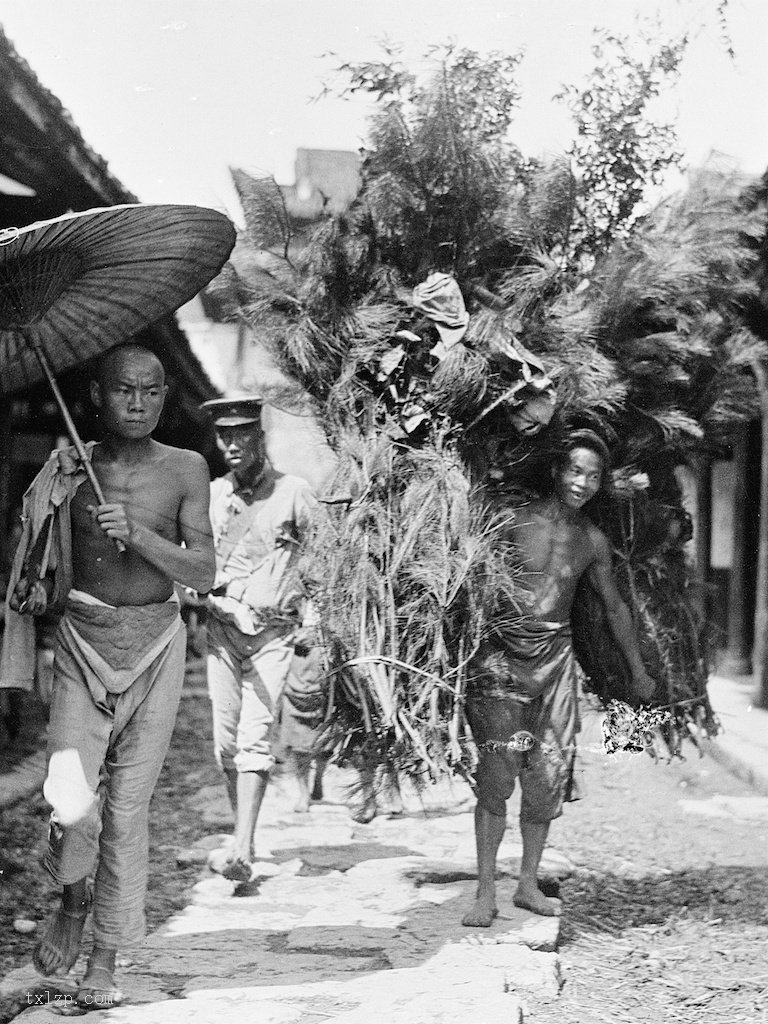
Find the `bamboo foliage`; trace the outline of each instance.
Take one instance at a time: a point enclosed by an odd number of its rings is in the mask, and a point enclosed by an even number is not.
[[[342,678],[336,693],[336,709],[343,722],[346,750],[363,749],[370,760],[395,760],[418,776],[435,778],[448,769],[470,771],[472,756],[464,737],[461,717],[469,660],[490,629],[504,617],[512,627],[519,612],[517,576],[508,537],[509,513],[494,514],[471,500],[468,484],[450,436],[442,436],[432,447],[415,449],[392,444],[383,432],[366,437],[349,432],[339,448],[339,485],[348,490],[348,500],[318,520],[299,569],[333,647],[334,672]]]
[[[758,406],[757,393],[747,368],[752,357],[765,358],[768,349],[744,327],[744,306],[755,294],[754,272],[758,260],[754,240],[760,229],[756,215],[744,208],[737,178],[725,177],[716,167],[702,170],[693,176],[685,192],[660,204],[630,241],[614,249],[602,262],[598,316],[601,347],[612,356],[630,385],[628,408],[659,425],[657,435],[664,449],[688,462],[701,446],[716,451],[728,443],[732,426],[755,416]]]
[[[671,707],[668,749],[679,754],[681,737],[716,728],[706,696],[707,624],[697,616],[696,583],[685,552],[690,530],[674,470],[727,445],[733,427],[759,409],[752,367],[766,360],[765,346],[742,322],[743,307],[754,294],[756,216],[741,201],[742,184],[715,168],[694,176],[683,193],[662,203],[589,261],[570,240],[576,182],[565,160],[546,166],[524,159],[507,135],[518,96],[513,81],[518,58],[483,60],[469,51],[448,49],[423,83],[395,59],[345,68],[353,91],[364,90],[376,98],[360,197],[347,214],[321,220],[302,252],[291,252],[274,187],[235,176],[249,225],[218,288],[232,315],[249,323],[311,400],[340,461],[333,499],[306,546],[300,570],[318,608],[329,649],[336,709],[344,728],[342,754],[389,761],[421,778],[471,769],[474,754],[463,715],[468,663],[490,627],[513,630],[521,612],[521,589],[512,548],[515,501],[541,487],[565,429],[588,425],[605,439],[614,454],[613,488],[595,505],[594,516],[613,544],[619,582],[640,633],[646,666],[659,683],[655,703]],[[591,686],[605,702],[627,696],[627,677],[595,600],[586,589],[575,604],[574,635]],[[458,281],[470,315],[467,334],[439,360],[431,355],[439,334],[414,311],[411,290],[433,269],[448,269]],[[527,354],[538,367],[535,385],[553,381],[558,403],[553,421],[535,437],[517,434],[512,413],[521,393],[520,368]]]

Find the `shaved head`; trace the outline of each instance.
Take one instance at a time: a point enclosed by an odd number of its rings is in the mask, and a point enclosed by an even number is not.
[[[135,342],[126,342],[115,346],[107,351],[99,358],[94,371],[93,379],[101,384],[113,377],[124,366],[126,362],[136,357],[143,358],[153,361],[160,370],[161,378],[161,383],[165,383],[165,371],[162,363],[153,351],[145,346]]]
[[[99,360],[90,384],[91,400],[96,407],[104,434],[133,442],[149,437],[159,421],[168,389],[162,364],[158,358],[150,349],[135,343],[125,343],[108,350]]]

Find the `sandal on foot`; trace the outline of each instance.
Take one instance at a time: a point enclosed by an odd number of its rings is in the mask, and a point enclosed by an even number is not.
[[[91,908],[92,896],[89,890],[82,912],[67,911],[61,904],[55,911],[45,934],[33,951],[32,959],[35,969],[43,976],[66,974],[76,962],[80,949],[80,943],[85,922]],[[46,944],[56,951],[61,958],[61,963],[49,970],[45,967],[40,958],[42,947]],[[66,927],[68,942],[57,942],[54,937],[61,917],[75,924],[69,926],[65,925],[59,929],[59,937]]]
[[[105,1009],[122,1004],[124,997],[122,992],[115,984],[113,974],[105,967],[96,966],[88,968],[84,977],[78,987],[75,999],[76,1005],[87,1010],[95,1010]],[[99,976],[105,980],[106,984],[97,984]]]

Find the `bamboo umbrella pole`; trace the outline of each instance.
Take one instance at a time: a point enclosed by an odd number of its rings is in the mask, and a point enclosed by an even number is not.
[[[82,440],[71,416],[49,364],[46,354],[38,342],[33,338],[26,338],[36,356],[45,377],[51,389],[65,423],[66,428],[74,445],[81,463],[92,486],[96,497],[99,504],[105,504],[105,497],[96,476]],[[123,542],[117,539],[113,542],[120,553],[124,553],[126,548]]]

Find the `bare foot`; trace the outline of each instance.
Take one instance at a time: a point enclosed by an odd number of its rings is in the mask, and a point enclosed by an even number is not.
[[[211,850],[207,857],[207,864],[211,871],[221,874],[225,867],[233,858],[233,854],[231,842],[221,847]]]
[[[310,798],[302,793],[293,808],[294,812],[298,814],[308,813],[309,811]]]
[[[520,881],[512,901],[515,906],[542,916],[560,916],[562,907],[561,900],[545,896],[536,885],[531,886]]]
[[[76,1002],[78,1006],[91,1010],[96,1009],[104,1009],[120,1004],[124,998],[123,994],[115,983],[113,973],[107,966],[93,966],[89,965],[86,974],[80,984],[76,996]]]
[[[318,802],[323,800],[324,794],[322,782],[320,779],[315,779],[311,795],[311,800]]]
[[[66,974],[77,960],[83,930],[90,904],[86,901],[81,911],[70,911],[60,905],[54,913],[44,936],[35,948],[32,959],[36,970],[44,976]]]
[[[498,910],[496,906],[495,897],[492,893],[491,894],[478,895],[473,906],[462,919],[462,925],[469,927],[490,927],[494,919],[498,914]]]
[[[370,823],[377,814],[377,807],[375,798],[366,798],[362,804],[351,814],[352,820],[358,823]]]
[[[250,881],[252,872],[252,866],[250,861],[239,857],[235,857],[224,866],[221,872],[222,876],[228,880],[240,883]]]
[[[399,787],[396,787],[392,793],[390,799],[389,817],[399,817],[405,814],[405,809]]]

